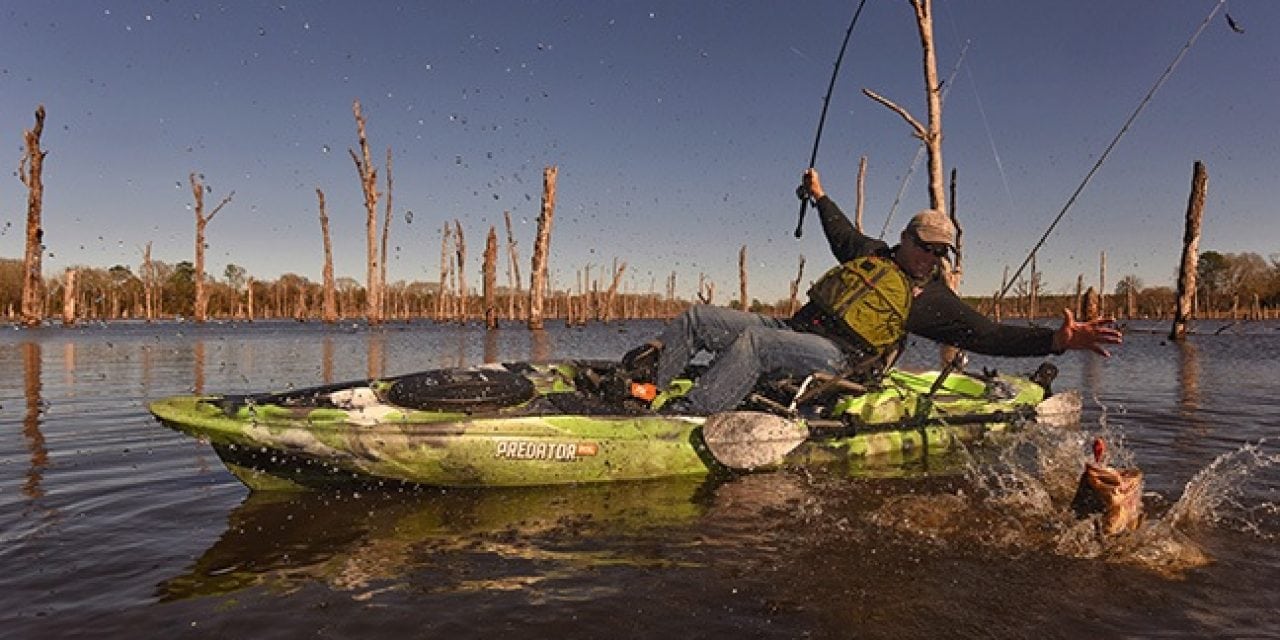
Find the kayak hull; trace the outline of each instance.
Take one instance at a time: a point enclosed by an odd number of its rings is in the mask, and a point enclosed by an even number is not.
[[[292,490],[332,485],[404,483],[448,487],[503,487],[616,482],[725,472],[702,440],[703,416],[658,414],[559,414],[538,400],[551,394],[578,392],[534,379],[535,399],[505,407],[486,407],[479,411],[422,409],[387,404],[377,381],[317,388],[325,393],[294,392],[286,397],[175,396],[151,402],[148,409],[166,426],[209,443],[233,474],[254,490]],[[779,465],[823,465],[857,460],[901,462],[956,448],[1032,417],[1045,392],[1036,384],[1014,376],[1004,385],[1017,392],[1006,398],[993,399],[946,391],[934,398],[928,419],[913,418],[921,386],[933,380],[928,375],[902,374],[913,377],[847,404],[842,422],[810,420],[807,427],[816,435],[827,425],[839,424],[846,434],[836,438],[813,438],[791,451]],[[374,400],[337,406],[313,398],[349,397],[346,389],[372,389]],[[963,376],[954,373],[947,386],[964,385]]]

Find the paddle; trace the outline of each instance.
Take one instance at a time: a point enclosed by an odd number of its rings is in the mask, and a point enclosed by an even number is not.
[[[848,425],[834,421],[812,422],[815,426],[823,423],[832,425],[812,430],[806,421],[763,412],[731,411],[710,415],[703,425],[702,434],[708,450],[719,463],[730,469],[747,471],[780,465],[787,455],[806,442],[835,440],[878,431],[901,430],[906,424],[893,424],[878,428],[861,425]],[[1078,421],[1081,405],[1080,395],[1074,391],[1055,395],[1036,406],[991,413],[963,415],[945,418],[946,424],[953,425],[1001,422],[1019,418],[1033,418],[1040,424],[1052,426],[1068,426]],[[925,424],[912,417],[909,421],[919,426]]]

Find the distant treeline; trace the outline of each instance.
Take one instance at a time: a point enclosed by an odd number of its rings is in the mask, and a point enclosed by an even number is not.
[[[1261,318],[1280,316],[1280,258],[1264,259],[1256,253],[1233,254],[1210,251],[1200,254],[1197,277],[1197,314],[1201,317]],[[226,266],[221,279],[206,276],[208,317],[229,320],[276,319],[318,320],[321,316],[322,284],[291,272],[271,281],[251,278],[243,268],[233,264]],[[674,273],[664,293],[618,293],[611,298],[597,285],[579,286],[577,291],[554,291],[549,296],[546,316],[578,323],[594,320],[673,317],[693,302],[675,296]],[[116,265],[109,268],[77,267],[75,317],[84,320],[146,319],[147,286],[129,266]],[[485,318],[484,299],[473,291],[462,297],[446,290],[443,299],[439,282],[388,282],[384,305],[387,319],[425,319],[453,321]],[[191,262],[166,263],[152,260],[151,309],[154,318],[192,317],[195,297],[195,270]],[[1172,315],[1175,293],[1170,286],[1145,287],[1139,277],[1125,276],[1101,302],[1103,313],[1124,318],[1166,318]],[[1041,290],[1038,277],[1034,287],[1026,280],[1017,282],[999,306],[1002,317],[1055,316],[1064,308],[1080,309],[1081,301],[1076,293],[1051,293]],[[17,318],[21,300],[21,260],[0,258],[0,315],[11,321]],[[338,316],[346,320],[365,317],[367,290],[351,277],[335,279]],[[522,321],[528,293],[498,286],[496,308],[500,317]],[[44,318],[59,318],[63,307],[63,277],[45,279]],[[787,299],[768,304],[752,298],[749,310],[776,315],[787,315],[793,303]],[[990,298],[969,297],[967,301],[990,315],[996,314]],[[742,306],[736,299],[727,306]],[[716,302],[702,294],[702,301]]]
[[[322,284],[291,272],[273,280],[257,280],[248,275],[245,269],[232,263],[225,268],[222,279],[205,278],[208,317],[229,320],[277,319],[320,320],[323,294]],[[672,285],[667,293],[616,293],[611,299],[597,285],[578,291],[553,291],[548,297],[546,316],[575,323],[624,318],[670,318],[692,303],[676,297]],[[80,320],[147,319],[147,290],[144,280],[128,266],[116,265],[109,268],[75,267],[75,317]],[[384,299],[386,319],[428,319],[442,321],[476,320],[485,318],[484,299],[473,290],[463,297],[446,291],[443,299],[439,282],[389,282]],[[154,319],[193,318],[195,294],[195,268],[188,260],[172,264],[152,260],[151,310]],[[0,315],[13,322],[18,318],[21,295],[21,260],[0,258]],[[365,318],[367,290],[351,277],[341,277],[334,280],[338,317],[349,320]],[[500,318],[523,320],[529,292],[498,286],[496,309]],[[63,278],[45,278],[43,318],[61,318],[65,283]],[[766,304],[753,299],[751,310],[767,313],[785,313],[787,303]]]

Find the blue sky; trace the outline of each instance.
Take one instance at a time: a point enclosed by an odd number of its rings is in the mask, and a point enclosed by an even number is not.
[[[194,227],[187,175],[197,171],[212,190],[209,207],[232,190],[236,197],[208,227],[208,271],[219,277],[229,261],[264,279],[294,272],[319,281],[322,257],[315,188],[326,191],[338,275],[364,280],[364,213],[350,149],[357,145],[351,102],[361,100],[377,164],[392,147],[395,209],[389,279],[436,280],[443,222],[461,219],[469,243],[470,282],[477,282],[484,234],[511,210],[526,274],[545,165],[560,168],[551,268],[556,286],[572,285],[576,269],[627,261],[629,291],[662,290],[669,271],[680,272],[680,295],[691,296],[700,272],[715,281],[718,303],[737,297],[737,250],[747,244],[752,298],[782,299],[802,254],[809,280],[833,262],[812,215],[802,241],[792,238],[797,206],[793,191],[807,162],[831,66],[857,1],[726,2],[131,2],[0,0],[0,161],[11,164],[0,184],[0,257],[21,257],[26,193],[14,174],[35,105],[44,103],[46,274],[77,264],[138,266],[147,240],[160,261],[192,260]],[[1217,1],[935,1],[940,75],[947,78],[968,46],[943,110],[944,162],[959,173],[957,202],[968,252],[964,293],[990,293],[1006,267],[1016,268],[1150,87]],[[1202,250],[1280,252],[1280,219],[1273,210],[1280,188],[1280,129],[1273,118],[1280,101],[1280,2],[1237,0],[1224,7],[1247,33],[1229,30],[1221,11],[1097,174],[1043,249],[1039,262],[1050,291],[1073,290],[1077,273],[1096,283],[1099,252],[1107,252],[1109,284],[1132,273],[1149,285],[1173,284],[1193,161],[1203,160],[1210,174]],[[919,46],[911,10],[905,0],[869,0],[841,69],[817,162],[829,193],[852,214],[859,156],[868,156],[866,226],[878,234],[918,145],[899,117],[860,94],[872,88],[924,118]],[[928,200],[923,166],[912,179],[888,236]]]

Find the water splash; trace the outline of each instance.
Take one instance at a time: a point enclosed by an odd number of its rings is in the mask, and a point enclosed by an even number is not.
[[[868,515],[868,524],[893,530],[926,544],[954,549],[978,548],[1016,555],[1028,552],[1047,552],[1063,557],[1098,560],[1136,566],[1175,580],[1188,570],[1211,563],[1212,559],[1196,540],[1197,528],[1206,526],[1243,532],[1270,541],[1280,537],[1280,503],[1248,492],[1263,470],[1278,465],[1280,454],[1264,452],[1265,441],[1246,445],[1218,457],[1189,481],[1174,503],[1152,491],[1143,495],[1148,518],[1136,531],[1114,536],[1099,535],[1099,515],[1079,520],[1069,507],[1094,436],[1108,441],[1108,463],[1117,467],[1139,467],[1122,431],[1110,424],[1105,406],[1096,430],[1027,429],[995,447],[969,451],[965,487],[946,495],[909,494],[892,498]]]
[[[1264,452],[1266,439],[1256,443],[1246,444],[1234,451],[1222,454],[1188,481],[1180,498],[1169,510],[1164,519],[1180,529],[1200,525],[1213,525],[1250,533],[1264,540],[1276,540],[1280,535],[1275,527],[1263,527],[1264,523],[1280,513],[1280,505],[1272,501],[1263,501],[1252,505],[1245,495],[1250,479],[1258,476],[1265,470],[1280,462],[1280,454]]]

